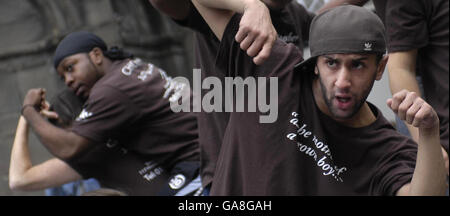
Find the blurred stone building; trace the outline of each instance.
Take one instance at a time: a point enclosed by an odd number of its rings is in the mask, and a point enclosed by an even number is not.
[[[8,174],[10,154],[21,106],[27,90],[31,88],[42,87],[47,89],[47,98],[51,98],[56,92],[65,87],[64,83],[59,79],[52,65],[53,53],[58,43],[64,36],[73,31],[86,30],[93,32],[103,38],[109,46],[117,45],[143,59],[153,63],[162,68],[171,76],[185,76],[189,78],[192,74],[192,33],[179,27],[169,19],[159,14],[147,0],[4,0],[0,0],[0,147],[0,195],[43,195],[43,191],[31,192],[12,192],[8,186]],[[30,139],[30,149],[33,163],[37,164],[52,157],[32,133]]]

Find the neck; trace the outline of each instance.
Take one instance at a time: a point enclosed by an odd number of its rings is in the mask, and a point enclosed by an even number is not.
[[[343,119],[344,118],[336,118],[330,111],[323,98],[322,93],[320,86],[319,80],[315,79],[313,82],[313,94],[316,104],[320,111],[334,120],[339,123],[348,127],[359,128],[367,126],[371,124],[376,121],[376,117],[373,113],[366,101],[357,112],[352,117]]]
[[[110,70],[113,62],[107,58],[104,58],[104,59],[101,65],[100,64],[100,68],[102,76],[108,73]]]

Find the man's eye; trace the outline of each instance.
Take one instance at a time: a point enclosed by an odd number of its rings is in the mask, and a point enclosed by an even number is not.
[[[353,62],[352,65],[353,68],[356,69],[360,69],[364,67],[366,65],[362,62]]]
[[[326,62],[327,66],[331,67],[335,67],[337,62],[334,60],[329,60],[327,61]]]
[[[73,70],[73,65],[72,64],[67,66],[66,67],[66,71],[68,72],[72,72]]]

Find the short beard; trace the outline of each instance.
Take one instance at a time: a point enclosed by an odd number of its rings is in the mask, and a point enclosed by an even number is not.
[[[324,100],[332,117],[339,119],[344,119],[342,120],[350,119],[358,113],[361,108],[366,101],[370,93],[375,81],[376,75],[373,77],[372,82],[370,85],[370,88],[365,89],[363,93],[363,96],[359,101],[358,98],[354,98],[357,100],[354,105],[352,109],[352,112],[345,116],[339,117],[334,110],[332,104],[332,99],[336,96],[333,94],[329,99],[327,96],[327,90],[320,76],[320,72],[318,67],[316,65],[316,67],[318,71],[317,79],[319,79],[323,100]]]

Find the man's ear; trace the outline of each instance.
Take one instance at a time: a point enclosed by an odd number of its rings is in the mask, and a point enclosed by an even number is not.
[[[314,74],[318,76],[319,76],[319,71],[318,67],[319,59],[321,57],[316,57],[316,59],[314,61],[316,62],[312,63],[311,62],[311,67],[314,67]]]
[[[100,48],[96,47],[94,48],[89,52],[89,56],[91,60],[94,64],[99,66],[103,63],[103,59],[104,57],[103,52]]]
[[[381,80],[387,64],[389,57],[388,55],[383,55],[383,56],[378,65],[377,70],[376,79],[377,81]]]

